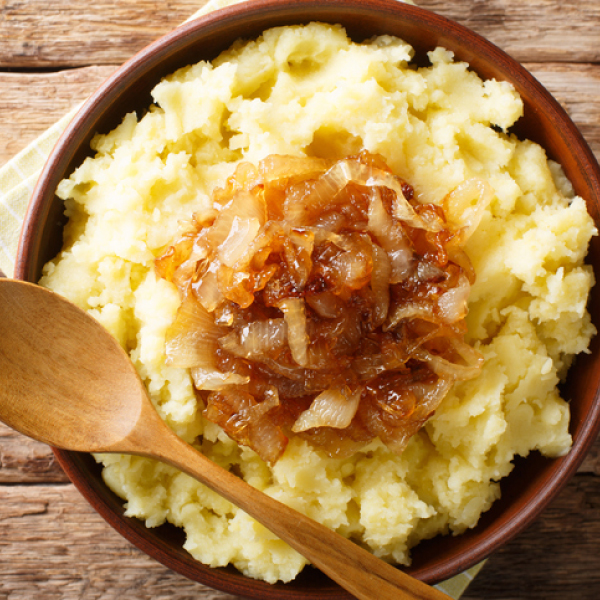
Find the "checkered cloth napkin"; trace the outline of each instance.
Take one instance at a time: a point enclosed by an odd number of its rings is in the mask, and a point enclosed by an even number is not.
[[[52,126],[0,169],[0,270],[9,277],[13,275],[18,242],[21,227],[27,208],[28,202],[46,159],[59,137],[79,108],[76,107]],[[451,598],[458,600],[484,564],[480,564],[436,586]],[[202,8],[188,19],[189,21],[215,9],[246,0],[210,0]],[[403,0],[412,4],[411,0]]]

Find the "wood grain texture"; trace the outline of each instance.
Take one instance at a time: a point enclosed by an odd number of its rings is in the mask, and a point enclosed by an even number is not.
[[[586,456],[583,462],[579,468],[577,473],[600,476],[600,437],[599,437]]]
[[[27,68],[81,66],[92,64],[120,64],[140,49],[187,18],[202,6],[207,0],[181,0],[160,3],[153,0],[101,0],[91,3],[84,0],[0,0],[0,18],[4,35],[0,36],[0,67]],[[599,28],[600,24],[600,4],[595,0],[539,0],[524,2],[520,0],[476,0],[464,1],[418,0],[418,5],[463,23],[491,40],[519,60],[574,62],[596,62],[600,60]]]
[[[552,94],[561,104],[578,127],[597,158],[600,162],[600,64],[595,64],[527,63],[523,64]],[[600,48],[600,27],[598,33],[598,45]]]
[[[0,0],[0,18],[2,34],[0,38],[0,67],[25,68],[59,68],[97,64],[121,64],[136,52],[185,20],[203,6],[207,0],[179,0],[164,2],[153,0],[98,0],[93,2],[79,0]]]
[[[499,46],[519,61],[596,62],[600,61],[600,3],[596,0],[565,0],[559,2],[555,0],[474,0],[468,1],[446,0],[415,0],[418,5],[457,21],[474,30]]]
[[[119,599],[154,600],[238,600],[235,596],[219,592],[188,580],[157,563],[136,549],[104,522],[71,485],[50,486],[0,486],[0,600],[115,600]]]
[[[110,65],[101,65],[48,73],[28,73],[0,72],[0,88],[2,92],[0,103],[0,121],[1,125],[0,146],[0,167],[63,116],[86,99],[117,67]]]
[[[50,447],[15,432],[0,422],[0,484],[29,483],[41,483],[60,482],[65,483],[69,481],[57,462]],[[0,519],[3,514],[0,509]]]

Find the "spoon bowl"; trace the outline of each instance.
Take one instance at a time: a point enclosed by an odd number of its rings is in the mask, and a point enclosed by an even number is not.
[[[25,435],[60,448],[84,452],[112,452],[136,454],[160,460],[182,470],[238,506],[296,549],[330,577],[358,598],[367,600],[376,596],[381,600],[404,599],[443,600],[446,595],[381,561],[355,544],[255,489],[231,473],[218,466],[175,435],[160,418],[154,409],[144,386],[128,357],[115,339],[92,317],[54,293],[30,283],[0,279],[0,368],[3,384],[0,390],[0,420]]]
[[[148,401],[142,384],[128,357],[115,340],[96,322],[85,313],[52,292],[31,284],[2,279],[0,283],[0,322],[2,389],[1,420],[28,436],[56,447],[83,452],[110,451],[130,435]]]

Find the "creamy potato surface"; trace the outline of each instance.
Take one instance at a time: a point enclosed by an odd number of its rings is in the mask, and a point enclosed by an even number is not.
[[[41,284],[67,297],[96,317],[127,348],[160,415],[179,436],[259,489],[362,544],[386,560],[409,565],[411,546],[438,533],[458,534],[473,526],[499,495],[498,481],[512,471],[512,458],[537,450],[548,456],[561,456],[570,450],[569,407],[556,388],[576,353],[584,352],[595,331],[585,307],[594,274],[583,262],[595,228],[582,199],[575,196],[559,165],[548,160],[542,148],[505,132],[522,115],[522,102],[509,83],[482,80],[441,47],[429,53],[430,67],[413,68],[411,46],[387,35],[359,44],[350,41],[341,27],[313,24],[267,30],[258,40],[237,42],[211,64],[203,62],[179,70],[154,87],[154,104],[141,119],[130,113],[114,131],[92,139],[94,154],[58,187],[69,217],[62,253],[45,267]],[[165,365],[165,337],[181,302],[176,286],[155,275],[154,260],[178,235],[181,223],[208,206],[213,189],[223,184],[241,160],[255,164],[272,153],[338,159],[365,150],[382,155],[395,174],[410,182],[420,203],[438,203],[461,183],[474,177],[486,180],[494,195],[466,249],[478,275],[469,299],[468,339],[486,359],[479,377],[456,384],[432,418],[398,457],[377,440],[345,460],[330,458],[295,437],[274,467],[267,466],[252,450],[237,445],[219,427],[205,420],[188,370]],[[104,481],[126,502],[127,514],[155,527],[167,521],[186,530],[185,548],[197,559],[212,566],[233,564],[246,575],[271,582],[293,580],[307,561],[235,507],[189,477],[168,466],[141,457],[102,455]]]

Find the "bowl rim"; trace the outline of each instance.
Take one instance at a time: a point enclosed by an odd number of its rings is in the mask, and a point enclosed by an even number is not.
[[[600,198],[600,167],[584,138],[560,105],[525,68],[491,42],[460,24],[422,8],[393,0],[252,0],[213,11],[180,26],[160,38],[139,52],[114,72],[83,105],[60,137],[47,160],[31,197],[21,234],[15,271],[15,278],[31,280],[31,265],[38,260],[39,249],[30,244],[47,215],[49,200],[53,196],[59,174],[72,158],[74,150],[71,146],[80,128],[92,128],[101,119],[103,111],[150,61],[153,65],[175,51],[189,39],[219,30],[225,24],[247,25],[250,31],[255,22],[264,18],[297,23],[318,20],[337,22],[329,16],[337,13],[337,19],[342,20],[342,11],[353,11],[366,17],[383,14],[407,20],[416,27],[426,23],[439,33],[440,38],[451,39],[456,33],[476,42],[478,54],[469,64],[492,60],[515,81],[537,94],[539,111],[553,115],[565,127],[561,133],[567,140],[583,173],[598,202]],[[423,581],[434,583],[446,579],[478,563],[530,524],[560,491],[576,471],[600,430],[600,392],[596,389],[593,406],[588,421],[579,425],[579,434],[570,453],[566,456],[552,461],[544,484],[535,497],[522,498],[521,507],[509,521],[501,521],[487,529],[485,539],[475,538],[468,555],[460,554],[431,567],[406,570]],[[83,467],[78,453],[54,449],[57,460],[78,489],[103,517],[128,540],[161,563],[193,580],[200,581],[217,589],[231,592],[231,572],[211,569],[203,565],[201,579],[188,564],[181,565],[181,557],[147,544],[145,537],[129,525],[130,518],[115,514],[114,508],[98,496],[98,491],[85,480]],[[297,597],[290,587],[273,586],[240,576],[244,579],[233,592],[253,598],[312,598],[342,599],[351,597],[334,583],[310,592],[302,589]],[[483,76],[482,69],[472,68]]]

